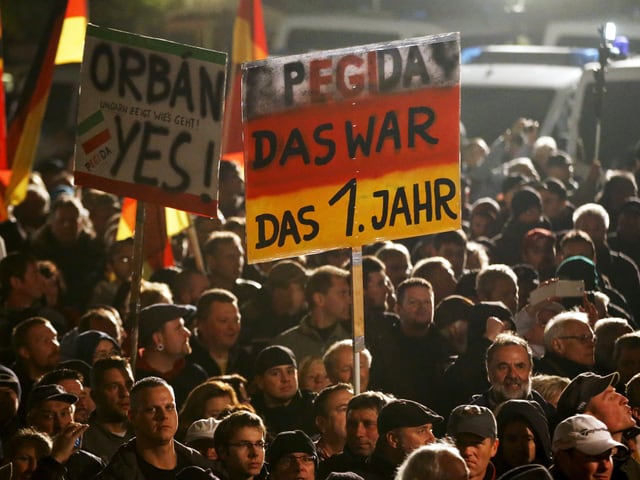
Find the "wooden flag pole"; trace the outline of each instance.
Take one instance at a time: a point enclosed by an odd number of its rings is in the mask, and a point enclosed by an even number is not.
[[[192,253],[194,257],[196,268],[200,271],[206,274],[206,272],[203,258],[194,221],[193,220],[193,215],[189,214],[189,226],[187,231]]]
[[[135,372],[138,349],[139,316],[140,306],[140,294],[142,279],[142,270],[144,259],[143,251],[144,241],[145,205],[144,201],[138,201],[136,208],[136,221],[134,237],[134,243],[133,266],[130,295],[128,319],[130,328],[130,339],[131,343],[130,360],[132,371]]]
[[[352,248],[352,257],[351,261],[352,271],[352,295],[353,349],[354,361],[353,378],[354,394],[360,393],[361,386],[360,383],[360,353],[365,349],[364,332],[364,312],[362,258],[362,248],[360,246]]]

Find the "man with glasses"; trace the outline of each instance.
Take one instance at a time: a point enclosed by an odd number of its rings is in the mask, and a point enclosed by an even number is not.
[[[227,474],[228,480],[262,480],[268,476],[264,467],[265,453],[265,441],[266,429],[261,418],[255,414],[248,411],[237,411],[222,420],[216,428],[213,438],[214,446],[221,464]]]
[[[542,374],[557,375],[571,378],[588,371],[592,371],[595,361],[595,336],[586,313],[575,311],[567,311],[554,316],[545,326],[544,337],[545,355],[536,362],[534,370],[538,373]]]
[[[266,459],[269,466],[270,480],[314,480],[318,459],[316,449],[312,440],[303,432],[299,430],[282,432],[277,435],[267,451]]]

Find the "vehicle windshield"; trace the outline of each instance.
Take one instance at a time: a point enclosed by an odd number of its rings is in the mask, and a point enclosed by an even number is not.
[[[472,137],[479,136],[491,143],[503,132],[504,126],[508,124],[514,119],[521,117],[535,119],[542,123],[554,98],[555,91],[550,89],[538,89],[528,88],[525,96],[522,89],[500,87],[484,88],[463,85],[461,91],[461,118],[468,136]]]

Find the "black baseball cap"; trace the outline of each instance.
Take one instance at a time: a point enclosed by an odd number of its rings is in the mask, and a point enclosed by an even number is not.
[[[47,384],[45,385],[38,385],[33,388],[29,396],[28,406],[27,411],[28,411],[46,401],[50,401],[55,400],[65,402],[70,404],[74,404],[78,401],[78,397],[75,394],[69,393],[60,385],[56,384]]]
[[[619,380],[619,374],[615,372],[605,376],[602,376],[592,372],[586,372],[576,376],[565,388],[558,399],[557,412],[560,419],[564,419],[574,415],[584,413],[585,410],[591,398],[601,393],[611,385],[617,384]]]

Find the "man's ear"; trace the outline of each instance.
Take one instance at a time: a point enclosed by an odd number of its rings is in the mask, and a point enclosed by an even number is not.
[[[315,417],[314,422],[317,429],[321,434],[325,432],[326,421],[325,417],[319,415]]]
[[[214,447],[210,447],[206,449],[206,457],[210,460],[217,460],[220,458],[221,458]]]
[[[325,295],[320,292],[316,292],[312,294],[312,297],[314,305],[319,307],[323,307],[325,303]]]
[[[554,338],[551,343],[552,350],[557,353],[561,354],[564,353],[564,345],[562,341],[560,339]]]
[[[28,349],[26,347],[22,346],[17,349],[17,356],[20,358],[24,359],[28,359],[30,358],[30,354]]]
[[[399,448],[399,444],[400,444],[398,436],[392,431],[385,433],[385,439],[388,445],[395,449]]]
[[[491,448],[491,453],[490,455],[492,459],[496,454],[498,449],[499,443],[499,439],[496,438],[493,443],[492,447]]]
[[[22,283],[22,279],[20,277],[12,275],[11,277],[10,275],[10,285],[12,290],[16,288]]]
[[[152,340],[154,347],[160,344],[164,344],[164,338],[163,334],[159,331],[152,333]]]

